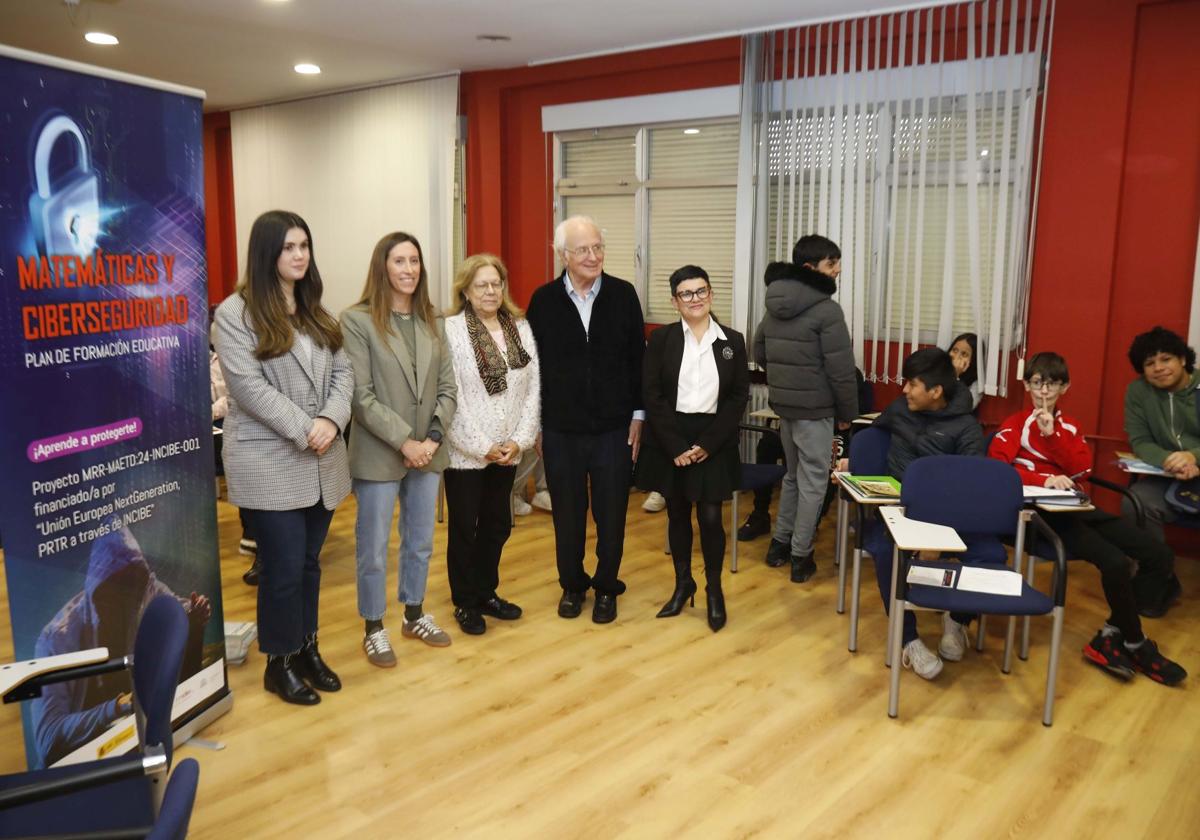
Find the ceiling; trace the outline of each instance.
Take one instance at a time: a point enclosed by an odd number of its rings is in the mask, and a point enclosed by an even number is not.
[[[578,0],[213,0],[81,0],[75,7],[60,0],[0,0],[0,43],[206,90],[206,110],[220,110],[459,70],[491,69],[768,28],[782,24],[844,17],[934,4],[909,0],[667,0],[605,0],[591,3]],[[119,46],[101,47],[84,42],[83,34],[94,29],[119,37]],[[324,71],[318,76],[301,76],[291,69],[299,62],[317,63]],[[510,35],[510,42],[489,43],[476,40],[479,34]]]

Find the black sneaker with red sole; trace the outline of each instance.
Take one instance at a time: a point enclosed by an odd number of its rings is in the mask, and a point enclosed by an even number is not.
[[[1144,643],[1132,650],[1127,650],[1127,654],[1135,669],[1155,681],[1165,685],[1172,686],[1177,685],[1187,677],[1187,673],[1184,668],[1177,663],[1162,656],[1154,642],[1147,638]]]
[[[1117,633],[1106,635],[1102,632],[1098,633],[1082,650],[1085,659],[1124,681],[1132,680],[1135,675],[1135,665],[1128,652],[1124,647],[1121,635]]]

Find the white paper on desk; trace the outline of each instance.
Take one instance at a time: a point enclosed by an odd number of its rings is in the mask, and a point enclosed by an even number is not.
[[[1076,491],[1026,485],[1023,488],[1023,496],[1027,499],[1076,499],[1080,496]]]
[[[967,591],[1006,596],[1020,596],[1022,589],[1022,578],[1017,572],[1009,570],[987,569],[963,565],[960,571],[957,589],[961,591]]]

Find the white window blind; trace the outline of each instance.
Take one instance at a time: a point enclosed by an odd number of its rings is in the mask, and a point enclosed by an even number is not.
[[[607,245],[605,271],[633,282],[639,288],[648,320],[663,324],[678,317],[670,301],[668,277],[684,264],[698,264],[708,272],[715,291],[714,313],[728,323],[733,306],[733,267],[736,213],[739,130],[736,121],[725,120],[565,133],[558,136],[557,219],[579,214],[592,216],[605,231]]]

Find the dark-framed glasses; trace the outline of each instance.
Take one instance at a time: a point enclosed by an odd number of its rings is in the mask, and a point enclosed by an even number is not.
[[[703,301],[709,298],[711,291],[708,285],[694,290],[689,290],[677,291],[674,296],[681,301],[686,303],[695,300]]]

